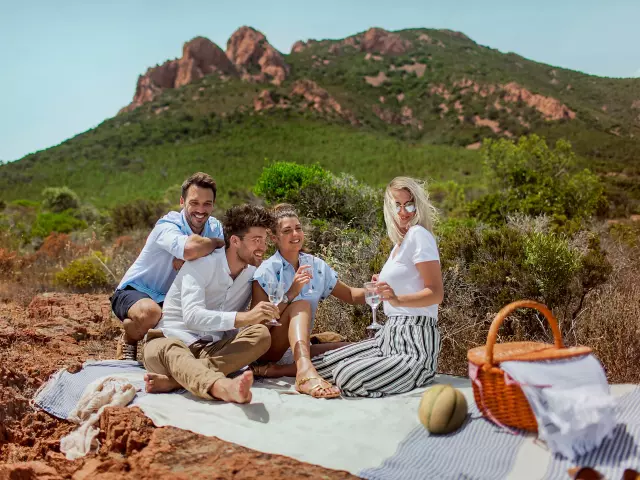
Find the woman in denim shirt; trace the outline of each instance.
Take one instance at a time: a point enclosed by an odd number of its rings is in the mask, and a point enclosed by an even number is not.
[[[270,349],[261,359],[261,364],[252,367],[255,375],[269,377],[296,376],[296,388],[299,392],[318,398],[333,398],[340,395],[340,390],[319,376],[311,361],[312,357],[346,345],[346,343],[332,343],[316,345],[310,345],[310,333],[313,327],[318,303],[331,295],[349,304],[364,304],[364,289],[350,287],[339,280],[335,271],[322,259],[302,252],[305,237],[297,213],[291,205],[283,204],[274,208],[277,225],[273,237],[277,250],[275,254],[263,262],[254,274],[252,294],[252,306],[262,301],[266,301],[274,282],[281,282],[285,296],[279,305],[281,326],[274,326],[270,328],[272,340]]]

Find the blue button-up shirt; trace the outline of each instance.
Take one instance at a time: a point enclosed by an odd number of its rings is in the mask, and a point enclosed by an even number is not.
[[[177,273],[173,268],[172,263],[174,257],[184,261],[184,250],[187,239],[193,233],[185,218],[183,211],[179,212],[174,211],[159,219],[149,236],[139,256],[125,274],[117,288],[122,289],[130,285],[137,290],[147,294],[157,303],[163,302],[166,294],[175,278]],[[210,216],[200,236],[211,238],[223,238],[223,229],[221,223],[213,217]]]
[[[321,259],[312,255],[300,252],[299,257],[299,261],[300,265],[310,265],[313,260],[313,276],[309,283],[305,285],[299,295],[294,298],[288,300],[294,301],[303,300],[309,302],[312,310],[312,327],[314,322],[318,303],[328,297],[332,292],[338,281],[337,273],[325,262]],[[253,279],[256,279],[267,295],[270,293],[267,286],[269,281],[277,281],[282,282],[285,294],[292,285],[296,270],[277,250],[276,253],[262,263],[255,272]],[[309,285],[313,285],[314,292],[309,293]]]

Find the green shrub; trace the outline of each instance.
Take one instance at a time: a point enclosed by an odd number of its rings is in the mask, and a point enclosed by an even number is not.
[[[640,224],[635,224],[615,223],[609,226],[609,232],[613,238],[631,248],[637,247],[640,243]]]
[[[113,208],[111,212],[112,227],[115,234],[121,234],[138,228],[147,230],[153,227],[159,218],[168,210],[168,206],[165,202],[161,202],[144,199],[140,199],[129,203],[120,205]]]
[[[524,242],[525,264],[532,275],[542,296],[552,305],[557,305],[562,298],[566,296],[570,285],[580,267],[580,262],[578,253],[570,248],[567,241],[557,235],[534,232],[527,237]]]
[[[111,286],[103,267],[97,259],[93,257],[85,257],[71,262],[67,267],[55,274],[55,283],[62,286],[76,290],[83,291],[93,290]]]
[[[98,210],[95,206],[88,204],[84,204],[79,208],[72,213],[73,216],[78,219],[84,221],[88,224],[106,224],[109,220],[109,215],[105,213]]]
[[[64,185],[63,187],[51,187],[45,188],[42,192],[44,208],[52,212],[59,213],[71,209],[75,209],[80,206],[80,202],[76,193]]]
[[[34,208],[38,208],[40,205],[40,203],[35,201],[23,199],[16,199],[18,200],[11,201],[9,204],[10,207],[19,207]]]
[[[35,237],[46,238],[51,232],[64,233],[69,233],[75,230],[87,228],[87,223],[84,221],[74,217],[70,212],[66,211],[65,212],[57,213],[46,212],[38,214],[32,226],[30,233],[31,237]]]
[[[476,293],[476,306],[482,311],[496,312],[505,305],[514,301],[528,298],[540,301],[550,307],[567,309],[581,303],[586,293],[605,282],[611,269],[595,236],[590,237],[587,248],[580,250],[571,247],[565,237],[552,232],[538,232],[531,226],[530,230],[504,225],[498,227],[474,226],[465,220],[449,221],[438,226],[439,244],[443,272],[447,279],[447,272],[455,272],[454,276]],[[445,283],[445,292],[454,287]]]
[[[430,198],[434,205],[440,210],[450,216],[456,216],[464,213],[466,206],[464,188],[452,180],[444,182],[434,182],[429,185]]]
[[[313,181],[318,181],[328,176],[328,173],[318,165],[313,165],[309,166],[290,162],[276,162],[264,168],[254,188],[255,194],[264,198],[270,202],[278,202],[285,201],[291,193],[296,191],[304,187]]]
[[[603,188],[597,176],[588,170],[578,171],[575,166],[575,156],[569,143],[563,140],[556,141],[554,149],[550,149],[544,140],[535,135],[521,137],[517,143],[504,139],[494,140],[486,139],[483,146],[484,159],[488,181],[492,187],[493,192],[472,203],[469,210],[471,215],[488,222],[495,223],[505,222],[507,215],[518,212],[533,216],[546,215],[554,217],[559,224],[575,219],[579,222],[590,217],[603,207],[604,201]]]
[[[291,191],[285,199],[297,206],[301,214],[309,218],[338,220],[355,227],[375,227],[381,225],[382,219],[382,192],[359,182],[352,175],[344,174],[337,176],[329,174],[310,181],[299,190]]]

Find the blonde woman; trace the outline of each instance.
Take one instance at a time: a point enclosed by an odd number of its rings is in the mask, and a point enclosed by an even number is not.
[[[384,199],[384,216],[388,234],[394,245],[387,261],[379,274],[372,278],[384,303],[384,312],[389,319],[374,338],[327,352],[313,359],[313,363],[319,375],[335,384],[345,396],[375,398],[393,394],[399,394],[429,384],[435,376],[441,341],[437,325],[438,307],[443,298],[443,285],[437,244],[432,232],[436,213],[421,182],[407,177],[396,177],[387,186]]]

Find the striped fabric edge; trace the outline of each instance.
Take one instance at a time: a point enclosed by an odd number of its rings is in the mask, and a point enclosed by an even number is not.
[[[87,385],[99,378],[117,374],[144,372],[144,368],[138,362],[109,360],[107,361],[89,361],[84,363],[82,369],[76,373],[71,373],[64,369],[55,372],[37,391],[31,401],[32,407],[37,407],[54,416],[66,420],[82,395]],[[144,395],[145,391],[139,391],[136,395]],[[142,387],[142,385],[133,385],[137,387]]]
[[[554,480],[560,478],[567,478],[569,469],[576,466],[593,468],[608,478],[614,479],[621,478],[625,469],[640,469],[640,386],[620,398],[618,410],[618,423],[611,436],[607,439],[596,449],[589,453],[578,458],[573,462],[558,455],[552,457],[544,478],[546,480]]]
[[[381,466],[377,468],[363,470],[359,475],[368,480],[418,480],[441,479],[465,479],[492,480],[506,477],[513,468],[519,448],[525,440],[524,436],[511,435],[483,418],[475,405],[470,406],[470,414],[461,428],[454,433],[446,435],[432,435],[422,426],[416,427],[400,445],[393,456],[385,460]]]

